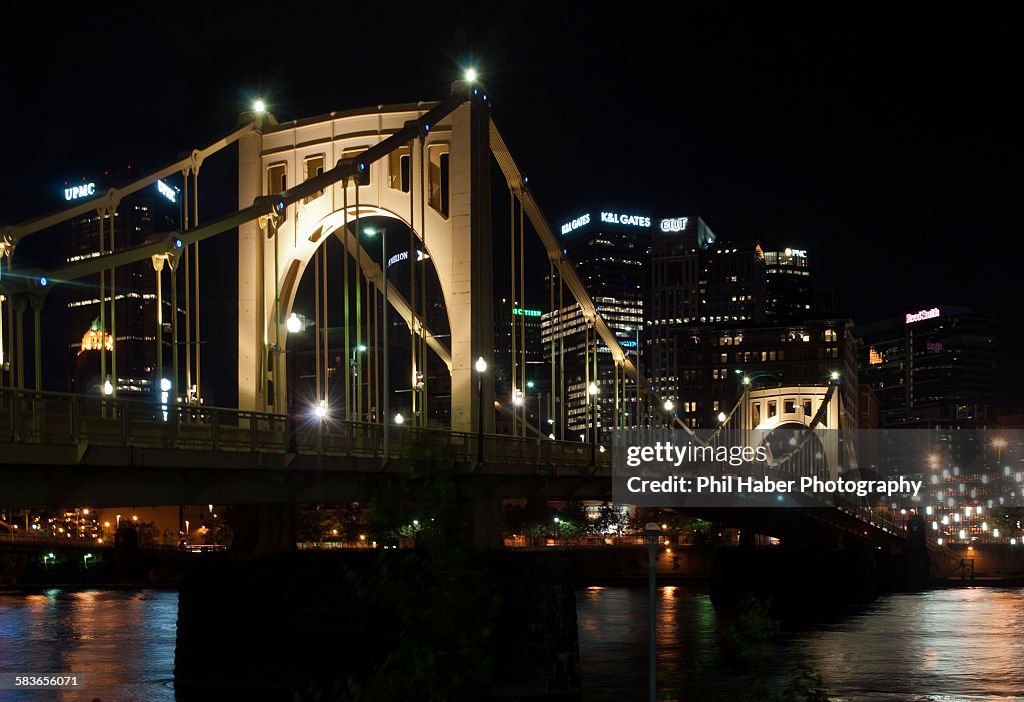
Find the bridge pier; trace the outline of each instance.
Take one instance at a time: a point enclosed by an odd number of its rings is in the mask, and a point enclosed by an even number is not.
[[[501,528],[501,498],[484,495],[471,497],[468,505],[471,509],[472,519],[472,535],[473,551],[482,552],[503,549],[504,543]]]
[[[293,506],[289,504],[266,504],[264,505],[239,505],[231,508],[231,518],[234,534],[230,548],[233,553],[255,555],[295,551],[296,547],[293,513]]]

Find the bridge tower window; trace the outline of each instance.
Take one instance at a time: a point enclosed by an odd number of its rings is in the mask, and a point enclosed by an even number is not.
[[[411,153],[408,146],[396,149],[389,154],[389,187],[404,192],[409,192],[411,185]]]
[[[767,414],[768,418],[776,417],[777,412],[777,401],[773,400],[769,400],[767,406]]]
[[[305,180],[309,180],[323,174],[325,161],[325,156],[321,154],[315,156],[307,157],[304,162],[305,168]],[[325,190],[321,189],[315,193],[304,198],[304,204],[308,203],[324,194]]]
[[[430,206],[444,216],[447,217],[449,213],[449,144],[432,144],[428,146]]]
[[[282,162],[270,165],[267,170],[267,184],[266,195],[272,195],[282,192],[287,189],[287,163]],[[287,216],[287,208],[282,212],[277,212],[281,221],[285,220]]]

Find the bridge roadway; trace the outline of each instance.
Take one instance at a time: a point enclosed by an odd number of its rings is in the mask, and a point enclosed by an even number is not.
[[[382,425],[311,418],[290,426],[287,416],[204,406],[160,405],[142,400],[0,389],[0,504],[8,508],[79,505],[94,506],[206,504],[275,504],[368,499],[381,480],[404,474],[428,452],[450,466],[460,492],[468,497],[543,497],[551,499],[611,499],[612,452],[593,451],[589,444],[495,435],[483,436],[484,462],[478,461],[479,435],[391,425],[388,460],[384,460]],[[680,509],[750,531],[803,542],[833,543],[849,538],[892,546],[901,542],[904,532],[863,506],[840,500],[827,503],[806,495],[777,505],[774,495],[737,495],[731,504],[723,504],[722,495],[705,504],[693,496]]]
[[[158,405],[150,401],[0,389],[0,502],[6,507],[86,504],[92,506],[204,504],[256,504],[366,499],[375,480],[405,472],[427,449],[453,466],[454,477],[469,493],[496,497],[609,498],[611,491],[611,452],[595,452],[592,466],[590,445],[498,435],[483,435],[484,462],[478,461],[479,435],[391,425],[388,460],[384,460],[382,425],[323,419],[300,420],[291,426],[287,416],[204,406]]]

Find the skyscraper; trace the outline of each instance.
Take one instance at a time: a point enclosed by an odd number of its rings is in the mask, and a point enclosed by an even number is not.
[[[108,381],[110,389],[119,393],[153,396],[157,369],[157,306],[156,275],[153,263],[148,260],[117,267],[113,274],[105,272],[101,299],[106,307],[101,315],[100,275],[91,275],[76,281],[68,296],[67,346],[72,356],[70,390],[79,393],[99,393]],[[124,196],[113,214],[94,211],[62,224],[68,254],[64,262],[73,263],[99,256],[101,251],[119,250],[154,240],[180,228],[178,193],[174,188],[161,181],[154,185]],[[95,194],[126,179],[108,175],[106,182],[66,188],[65,197],[70,200]],[[163,331],[170,332],[172,316],[170,276],[176,274],[165,270],[163,274]],[[169,334],[160,336],[165,363],[164,378],[170,378],[172,349]],[[106,377],[101,377],[101,353],[106,353]],[[116,376],[113,367],[114,341],[118,349]],[[101,222],[105,240],[101,247],[100,236]],[[183,309],[183,301],[179,301],[179,315]]]
[[[594,207],[563,223],[560,228],[563,251],[574,266],[602,317],[627,351],[638,349],[637,331],[643,324],[643,307],[647,281],[646,266],[652,221],[650,216],[630,210]],[[559,372],[555,383],[561,386],[554,395],[564,397],[565,406],[556,408],[554,431],[557,437],[569,440],[586,439],[586,428],[594,425],[606,429],[616,425],[616,411],[624,412],[621,393],[626,390],[615,381],[615,365],[608,348],[596,340],[595,330],[576,303],[560,307],[556,296],[556,309],[541,316],[543,350],[549,360],[554,355]],[[597,393],[588,392],[592,383]]]

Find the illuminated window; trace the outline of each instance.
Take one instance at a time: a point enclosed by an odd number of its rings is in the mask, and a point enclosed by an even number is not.
[[[319,155],[306,158],[304,162],[305,168],[305,180],[309,180],[323,174],[325,159],[324,154]],[[315,193],[304,198],[303,202],[308,203],[324,194],[324,190],[320,190]]]
[[[444,216],[447,217],[449,213],[449,146],[445,144],[432,144],[428,146],[429,170],[429,187],[430,197],[429,202],[430,206]]]
[[[411,153],[409,147],[401,147],[389,153],[389,187],[404,192],[409,192],[411,185]]]
[[[824,333],[824,338],[825,342],[837,342],[837,332],[833,329],[826,329]]]
[[[767,414],[768,418],[776,417],[777,412],[777,401],[773,400],[769,400],[767,404]]]
[[[267,194],[271,195],[282,192],[287,189],[287,163],[277,163],[269,167],[267,171]],[[287,208],[283,211],[278,211],[279,220],[284,221],[287,217]]]
[[[883,364],[885,359],[883,354],[873,347],[869,347],[869,365],[878,365]]]

